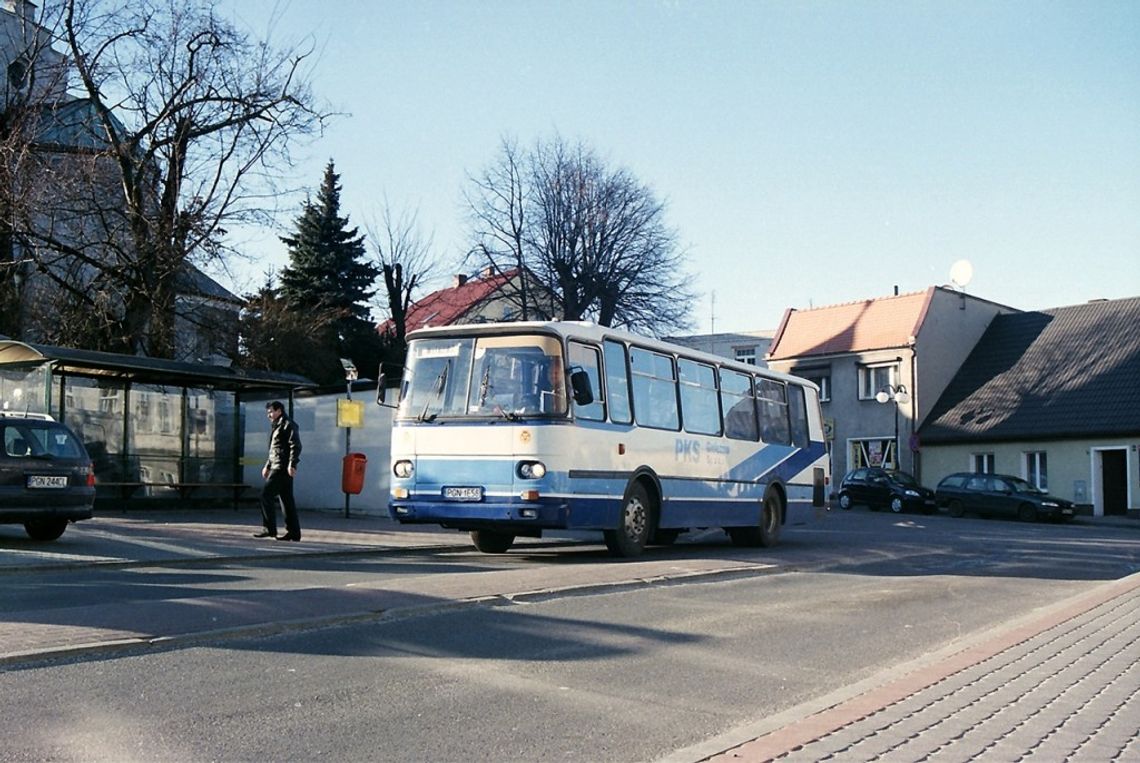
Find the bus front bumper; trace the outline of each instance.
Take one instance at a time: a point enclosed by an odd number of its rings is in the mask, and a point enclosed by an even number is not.
[[[518,499],[464,502],[413,498],[400,500],[391,500],[388,507],[391,519],[404,524],[438,524],[445,527],[463,529],[495,528],[517,530],[562,529],[568,527],[570,516],[569,506],[564,500],[546,499],[535,501],[525,501]]]

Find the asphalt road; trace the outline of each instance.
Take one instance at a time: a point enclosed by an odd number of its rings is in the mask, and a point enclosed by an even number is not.
[[[339,760],[700,760],[768,719],[866,683],[947,647],[1140,569],[1140,538],[1132,529],[1091,525],[1033,525],[973,519],[895,516],[855,511],[830,515],[816,527],[791,529],[778,549],[742,551],[711,534],[700,543],[653,550],[642,562],[610,562],[598,545],[534,546],[499,557],[445,547],[328,555],[301,555],[113,568],[71,567],[37,575],[5,574],[0,606],[24,626],[102,608],[124,631],[162,630],[137,621],[158,610],[184,623],[290,601],[304,602],[302,615],[287,606],[276,621],[290,627],[218,633],[178,649],[175,641],[15,666],[0,673],[0,694],[6,740],[0,760],[218,760],[335,758]],[[344,599],[375,607],[342,617]]]

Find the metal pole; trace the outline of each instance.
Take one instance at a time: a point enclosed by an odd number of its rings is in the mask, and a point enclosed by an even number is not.
[[[894,419],[894,439],[896,448],[893,457],[894,469],[898,471],[901,467],[901,462],[899,446],[899,404],[897,400],[892,400],[895,402]]]
[[[346,460],[349,455],[351,442],[351,427],[345,427],[346,436],[345,441],[345,454]],[[345,518],[350,518],[350,493],[345,490]],[[351,395],[352,379],[348,378],[346,385],[346,400],[352,400]]]

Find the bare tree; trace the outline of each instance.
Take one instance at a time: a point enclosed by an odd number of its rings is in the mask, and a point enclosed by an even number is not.
[[[504,137],[501,141],[499,159],[477,176],[469,176],[470,187],[464,192],[473,242],[466,259],[485,264],[492,272],[501,273],[516,271],[520,273],[517,292],[504,295],[517,306],[520,320],[530,320],[536,311],[530,288],[531,280],[523,276],[526,270],[528,252],[527,235],[529,223],[528,213],[532,212],[524,164],[528,160],[519,150],[516,141]]]
[[[473,245],[468,256],[497,270],[525,267],[552,296],[562,317],[567,320],[593,320],[602,324],[660,333],[686,328],[693,297],[675,232],[665,224],[665,204],[625,169],[609,169],[583,144],[571,145],[558,138],[538,144],[524,156],[513,142],[503,141],[499,159],[473,182],[466,199],[471,216]],[[534,295],[518,294],[521,306],[536,304]]]
[[[294,142],[320,128],[326,116],[316,108],[302,68],[310,51],[276,49],[247,35],[219,16],[214,0],[59,0],[55,15],[42,20],[71,64],[79,100],[24,105],[22,137],[36,145],[13,170],[21,192],[10,210],[12,233],[35,263],[34,270],[56,281],[74,303],[101,309],[102,347],[171,358],[174,348],[175,280],[186,267],[222,262],[230,253],[223,244],[227,225],[265,218],[274,178],[284,176]],[[50,260],[61,258],[84,265],[80,279],[59,277]],[[89,300],[96,294],[107,297],[98,306]],[[108,292],[91,287],[103,283]]]
[[[389,330],[384,338],[393,350],[389,355],[402,357],[405,344],[406,320],[415,290],[431,280],[437,275],[438,264],[431,256],[432,237],[423,235],[419,229],[417,213],[406,211],[395,213],[386,199],[379,219],[366,224],[367,237],[376,254],[375,264],[383,273],[386,302],[383,307],[389,317]]]

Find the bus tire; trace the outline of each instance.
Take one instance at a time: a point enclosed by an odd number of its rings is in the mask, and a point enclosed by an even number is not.
[[[783,502],[777,490],[769,490],[765,497],[761,506],[760,519],[758,526],[736,527],[725,528],[733,545],[740,547],[772,547],[778,544],[783,515]]]
[[[623,500],[618,529],[604,531],[605,544],[612,555],[627,558],[641,555],[649,541],[653,519],[652,505],[645,489],[640,483],[634,483],[628,490]]]
[[[473,543],[478,551],[485,553],[498,554],[505,553],[512,545],[515,539],[514,534],[491,530],[471,530],[470,535]]]

